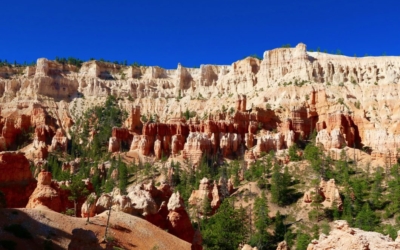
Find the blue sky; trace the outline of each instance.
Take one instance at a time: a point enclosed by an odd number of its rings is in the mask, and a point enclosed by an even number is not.
[[[300,42],[306,43],[309,49],[321,48],[331,52],[340,49],[344,54],[353,56],[376,55],[400,55],[400,1],[392,0],[371,1],[367,0],[360,1],[340,0],[298,1],[280,0],[273,1],[205,0],[194,1],[169,0],[140,0],[108,0],[30,1],[3,1],[0,6],[0,59],[11,61],[30,62],[40,57],[50,58],[72,56],[86,60],[92,58],[143,63],[147,65],[157,65],[168,68],[176,68],[178,62],[185,66],[198,66],[202,64],[229,64],[251,54],[262,55],[264,51],[289,43],[293,46]]]

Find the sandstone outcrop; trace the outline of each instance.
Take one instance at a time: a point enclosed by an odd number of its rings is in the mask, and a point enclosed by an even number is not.
[[[74,201],[69,200],[70,192],[67,188],[63,188],[63,186],[68,187],[70,183],[67,181],[58,182],[52,179],[52,173],[42,170],[38,175],[38,182],[36,188],[30,196],[26,208],[41,208],[45,207],[52,210],[56,212],[64,212],[68,209],[74,209]],[[82,203],[83,204],[87,198],[83,197],[77,200],[76,209],[76,213],[77,215],[81,214]],[[88,178],[83,180],[82,180],[85,184],[86,189],[90,192],[93,192],[93,187]]]
[[[66,151],[67,149],[67,138],[64,134],[61,129],[58,129],[52,140],[50,147],[51,151],[58,151],[56,150],[62,151]]]
[[[75,160],[67,162],[64,162],[61,167],[62,171],[68,171],[71,173],[69,174],[74,174],[79,170],[80,160],[81,159],[77,158]]]
[[[153,214],[157,213],[157,205],[155,201],[149,192],[145,190],[143,185],[137,185],[128,189],[128,195],[127,195],[130,199],[132,206],[133,210],[138,214],[145,216],[148,214]]]
[[[331,179],[328,181],[321,179],[320,184],[318,188],[318,190],[313,189],[309,191],[305,192],[304,196],[303,197],[303,201],[306,203],[310,203],[313,201],[312,194],[316,195],[316,192],[320,195],[322,199],[322,203],[324,207],[331,208],[334,204],[337,208],[341,209],[342,205],[342,201],[340,196],[339,191],[335,184],[335,180]]]
[[[168,221],[168,231],[172,234],[190,243],[193,241],[195,232],[192,226],[189,216],[185,210],[184,203],[178,191],[177,193],[172,194],[168,202],[168,207],[169,213],[167,217]]]
[[[44,206],[54,211],[58,212],[62,212],[63,208],[61,202],[61,198],[58,190],[54,186],[54,182],[52,188],[52,176],[50,172],[41,171],[38,176],[38,182],[37,186],[35,190],[30,197],[26,208],[35,208],[40,206]]]
[[[92,217],[96,215],[96,203],[97,197],[95,193],[91,193],[86,200],[82,205],[81,210],[81,217],[85,218],[86,217]]]
[[[208,212],[214,213],[219,207],[224,198],[228,197],[233,191],[233,186],[231,181],[221,177],[217,184],[216,180],[212,183],[205,177],[200,181],[199,190],[193,190],[191,195],[188,201],[190,205],[195,208],[192,212],[201,214],[206,215],[203,210],[206,202],[210,204],[212,211]]]
[[[287,245],[286,241],[283,241],[279,243],[276,250],[290,250],[290,247]]]
[[[36,180],[34,179],[30,170],[30,165],[23,153],[7,151],[5,152],[0,152],[0,191],[4,192],[7,207],[14,208],[25,207],[28,202],[30,196],[35,189],[36,185]]]
[[[258,250],[258,248],[256,247],[251,247],[250,245],[246,244],[245,243],[241,249],[242,250]]]
[[[400,249],[400,243],[397,239],[394,241],[389,237],[376,232],[368,232],[355,228],[351,228],[346,221],[341,220],[334,222],[334,229],[327,235],[321,234],[319,240],[313,240],[308,246],[307,250],[332,249],[383,249]]]
[[[100,196],[97,200],[95,204],[95,210],[96,214],[99,214],[109,209],[112,205],[112,197],[108,194],[104,194],[104,193],[100,195]]]
[[[186,140],[183,151],[182,150],[183,157],[187,159],[193,164],[197,164],[200,162],[201,158],[203,155],[203,153],[208,153],[211,151],[212,145],[211,140],[215,137],[210,138],[205,134],[197,132],[190,132],[189,135]]]

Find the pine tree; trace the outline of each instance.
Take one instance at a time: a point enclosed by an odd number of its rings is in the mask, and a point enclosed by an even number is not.
[[[223,201],[216,214],[208,219],[204,224],[202,232],[203,239],[203,243],[206,248],[211,250],[228,249],[237,249],[240,243],[244,243],[248,233],[248,229],[246,221],[247,220],[247,216],[246,212],[243,208],[239,209],[235,209],[233,205],[233,201],[228,198]]]
[[[120,156],[119,156],[117,164],[118,170],[119,184],[119,188],[122,194],[125,194],[128,183],[128,172],[126,164],[123,162],[122,161]]]
[[[89,210],[90,206],[94,203],[96,199],[96,195],[94,194],[92,194],[88,196],[86,200],[86,208],[88,212],[87,221],[87,223],[89,223],[90,213],[89,215]]]
[[[298,149],[298,147],[296,143],[293,144],[293,145],[289,147],[288,152],[289,156],[291,161],[299,161],[300,159],[300,158],[297,153]]]
[[[351,202],[351,200],[348,195],[346,195],[343,202],[343,206],[342,219],[347,221],[350,224],[348,225],[353,225],[353,210]]]
[[[271,243],[271,237],[267,230],[268,226],[272,223],[268,215],[269,211],[268,205],[267,202],[267,198],[264,191],[261,194],[261,196],[256,198],[254,203],[254,207],[255,223],[256,233],[255,233],[250,241],[252,245],[256,245],[258,249],[267,249],[268,247]]]
[[[308,245],[311,241],[311,239],[310,235],[307,234],[302,232],[298,232],[297,235],[296,249],[299,250],[306,250],[308,246]]]
[[[279,165],[275,164],[273,170],[271,180],[271,189],[272,201],[280,206],[284,205],[288,200],[290,198],[287,196],[288,192],[288,188],[290,184],[290,181],[291,177],[288,171],[287,167],[285,167],[284,172],[284,174],[280,173]]]
[[[370,196],[371,196],[371,201],[374,208],[380,208],[382,204],[381,205],[381,201],[383,189],[382,183],[384,178],[383,173],[383,169],[379,167],[376,170],[374,178],[374,183],[373,183]]]
[[[388,190],[389,192],[388,197],[391,202],[389,206],[389,208],[392,213],[392,214],[399,213],[400,209],[400,168],[398,164],[396,164],[392,166],[391,170],[391,174],[392,178],[391,179],[388,183],[389,187]]]
[[[355,222],[355,226],[361,229],[368,231],[373,231],[378,224],[379,224],[379,220],[373,211],[371,210],[369,205],[367,201],[363,206],[361,211],[360,211],[356,217]]]
[[[284,224],[284,218],[280,213],[279,211],[278,211],[275,218],[275,228],[274,230],[275,242],[279,242],[283,241],[285,236],[286,230],[286,228]]]
[[[210,214],[211,214],[212,210],[211,203],[211,201],[207,194],[205,194],[203,198],[203,203],[202,210],[203,214],[205,217]]]
[[[77,215],[77,208],[76,208],[78,200],[85,197],[89,194],[89,192],[86,187],[83,181],[82,180],[81,176],[77,175],[72,179],[72,180],[68,187],[66,186],[62,187],[65,189],[70,191],[70,193],[68,197],[69,200],[74,202],[74,208],[75,218]]]

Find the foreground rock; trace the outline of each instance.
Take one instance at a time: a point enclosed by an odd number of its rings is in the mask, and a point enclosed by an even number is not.
[[[75,218],[48,210],[28,209],[0,209],[0,218],[7,218],[7,220],[0,219],[0,228],[11,225],[15,225],[26,230],[26,238],[16,237],[13,233],[3,230],[0,233],[1,240],[13,241],[16,244],[15,249],[33,250],[38,249],[47,249],[49,245],[54,249],[112,249],[117,246],[120,249],[137,249],[141,250],[158,249],[164,249],[187,250],[191,249],[191,244],[178,238],[142,219],[122,212],[112,212],[109,225],[108,236],[110,236],[107,245],[103,240],[105,227],[107,223],[107,214],[103,213],[90,219],[91,223],[86,223],[86,218]]]
[[[63,187],[63,185],[68,188],[69,182],[58,182],[52,179],[52,173],[45,171],[41,171],[38,175],[38,183],[36,188],[30,197],[26,208],[40,208],[45,207],[51,210],[58,212],[64,212],[68,209],[74,209],[74,204],[70,199],[69,201],[70,191]],[[77,200],[76,209],[76,213],[77,215],[81,214],[81,209],[82,205],[85,201],[85,197],[81,197],[81,198]],[[85,182],[86,188],[91,193],[93,190],[92,184],[87,180],[81,180]],[[87,208],[86,204],[84,208]],[[92,216],[94,213],[92,210]],[[88,211],[83,211],[86,213]]]
[[[399,235],[395,242],[389,237],[376,232],[368,232],[355,228],[350,228],[346,221],[341,220],[334,222],[334,229],[327,235],[321,234],[319,240],[313,240],[308,246],[307,250],[315,250],[330,249],[334,250],[345,249],[358,249],[391,250],[400,249],[400,239]]]
[[[23,153],[13,152],[0,152],[0,189],[4,194],[6,199],[6,203],[7,207],[12,208],[25,207],[31,194],[32,194],[36,186],[36,181],[33,177],[31,172],[29,163]]]

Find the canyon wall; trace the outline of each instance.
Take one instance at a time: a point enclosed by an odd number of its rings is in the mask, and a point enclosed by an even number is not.
[[[40,58],[35,67],[18,68],[14,67],[3,67],[0,71],[1,145],[4,150],[15,145],[16,136],[29,127],[49,126],[48,135],[45,140],[49,150],[65,150],[65,144],[74,120],[88,108],[102,103],[108,95],[112,94],[118,97],[120,106],[128,111],[130,118],[123,127],[130,133],[114,130],[110,140],[110,152],[118,151],[121,140],[131,145],[132,150],[138,150],[144,154],[164,155],[181,154],[195,163],[205,153],[218,151],[224,156],[242,154],[251,149],[256,157],[260,152],[288,147],[295,141],[309,137],[314,130],[318,132],[317,141],[327,148],[338,148],[346,146],[370,149],[373,158],[380,158],[392,161],[397,157],[400,138],[399,113],[399,102],[400,57],[350,57],[319,52],[307,52],[305,44],[299,44],[294,48],[282,48],[266,51],[262,60],[250,57],[235,62],[230,65],[202,65],[198,68],[186,68],[178,63],[177,69],[169,70],[154,66],[144,67],[125,66],[96,61],[87,61],[80,68]],[[158,125],[143,124],[139,118],[152,114],[157,117]],[[196,116],[189,121],[183,120],[181,114],[187,111],[195,111]],[[42,109],[44,115],[32,120],[38,109]],[[181,133],[175,132],[180,123]],[[163,128],[160,124],[165,124],[169,128]],[[152,126],[158,128],[155,134]]]

